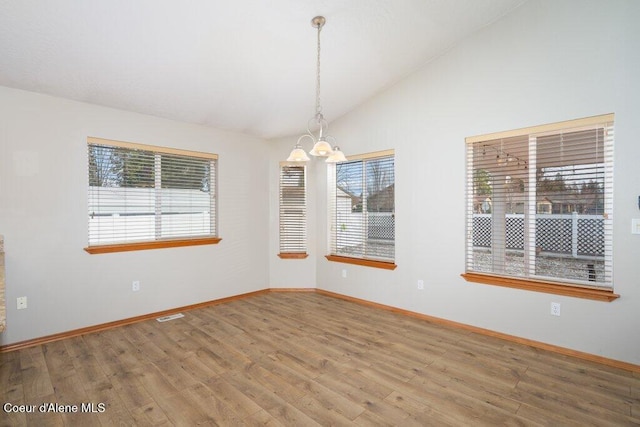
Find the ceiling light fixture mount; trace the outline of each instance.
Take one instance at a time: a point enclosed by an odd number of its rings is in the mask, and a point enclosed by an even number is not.
[[[298,163],[304,163],[310,160],[306,153],[302,148],[301,141],[306,138],[310,138],[314,144],[312,150],[308,153],[314,156],[327,157],[326,163],[334,163],[348,160],[337,145],[332,146],[329,140],[335,141],[335,138],[327,134],[328,128],[328,124],[323,115],[320,100],[320,34],[322,29],[326,22],[325,16],[316,16],[311,21],[311,25],[317,29],[317,47],[316,88],[316,109],[314,117],[309,120],[307,124],[307,133],[300,136],[296,144],[287,159],[287,162]],[[312,131],[312,127],[317,127],[317,135]]]

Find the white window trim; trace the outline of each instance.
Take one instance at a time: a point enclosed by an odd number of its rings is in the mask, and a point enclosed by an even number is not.
[[[209,200],[210,206],[210,233],[202,234],[178,236],[169,238],[159,238],[156,224],[156,236],[152,239],[144,239],[137,241],[121,241],[109,243],[90,243],[84,250],[91,254],[118,252],[174,247],[215,244],[222,240],[217,234],[218,226],[217,222],[218,218],[217,209],[218,205],[217,196],[217,154],[192,151],[135,143],[92,137],[87,137],[87,150],[95,145],[135,150],[142,150],[154,153],[156,159],[155,168],[159,167],[158,158],[163,154],[191,157],[210,161],[209,189],[211,196]],[[90,222],[93,213],[88,212]],[[156,172],[156,185],[159,183]],[[90,193],[92,188],[88,186],[88,190]],[[159,214],[156,209],[156,216]],[[88,158],[87,165],[90,163]]]
[[[378,259],[366,257],[352,257],[337,253],[334,249],[336,245],[335,238],[335,233],[337,225],[335,225],[336,205],[336,190],[337,186],[336,179],[336,164],[329,164],[327,172],[328,204],[328,227],[329,233],[327,242],[330,253],[324,257],[328,260],[334,262],[338,262],[392,270],[396,268],[395,259],[395,254],[393,259]],[[388,157],[395,158],[395,151],[392,149],[367,153],[347,157],[347,162],[373,160]],[[394,166],[394,176],[395,174],[395,164]],[[394,187],[395,185],[395,175],[394,177]]]
[[[620,296],[613,292],[612,259],[613,195],[613,145],[605,150],[605,168],[604,175],[606,191],[605,190],[604,210],[605,228],[611,240],[605,247],[606,278],[604,286],[592,286],[558,280],[549,281],[536,278],[525,278],[472,271],[467,267],[467,271],[462,275],[467,281],[555,294],[605,301],[612,301]],[[467,195],[466,199],[467,237],[467,265],[472,244],[473,217],[473,197],[472,144],[481,142],[513,137],[530,135],[530,147],[534,150],[528,160],[535,159],[535,139],[543,135],[553,134],[563,130],[586,129],[611,124],[610,131],[613,132],[614,113],[604,115],[508,131],[470,137],[466,138],[467,150]],[[535,215],[535,191],[528,192],[529,210],[533,209]],[[535,182],[536,167],[535,163],[529,165],[529,182]],[[528,251],[535,251],[535,236],[528,236]],[[529,212],[529,218],[536,218]],[[613,144],[613,134],[609,143]],[[530,228],[535,231],[535,226]]]
[[[307,167],[304,165],[294,165],[289,162],[281,162],[279,170],[279,250],[278,256],[283,259],[303,259],[308,257],[307,236]],[[302,172],[302,194],[297,194],[292,199],[288,199],[285,193],[287,189],[297,188],[285,185],[284,180],[285,168],[299,168]],[[299,211],[299,215],[290,215],[287,212],[293,209]],[[285,229],[292,227],[295,231],[288,229],[285,234]]]

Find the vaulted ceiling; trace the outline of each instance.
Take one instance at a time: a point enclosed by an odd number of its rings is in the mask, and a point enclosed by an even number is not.
[[[86,102],[270,138],[301,133],[315,111],[316,30],[309,23],[314,16],[323,15],[328,20],[321,33],[321,97],[325,117],[330,121],[342,115],[443,53],[462,40],[514,10],[526,0],[217,0],[3,0],[0,4],[0,85],[44,93]]]

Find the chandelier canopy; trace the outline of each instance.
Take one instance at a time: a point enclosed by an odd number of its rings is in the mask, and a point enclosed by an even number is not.
[[[326,162],[331,163],[341,162],[347,160],[339,147],[330,143],[329,140],[335,141],[335,138],[328,134],[328,122],[323,118],[320,96],[320,34],[326,20],[323,16],[316,16],[311,21],[312,26],[317,29],[317,47],[316,88],[316,108],[315,115],[307,122],[307,132],[299,137],[286,162],[304,163],[310,160],[303,148],[301,144],[302,140],[309,138],[313,143],[313,149],[309,152],[312,156],[327,157]],[[311,129],[317,127],[315,133]]]

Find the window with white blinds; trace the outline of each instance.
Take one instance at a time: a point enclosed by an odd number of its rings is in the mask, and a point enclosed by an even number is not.
[[[217,243],[216,214],[217,209],[216,188],[217,155],[94,138],[89,137],[88,142],[88,244],[87,252],[99,253],[101,248],[108,247],[110,251],[143,249],[194,244]]]
[[[613,114],[611,114],[467,139],[467,230],[466,271],[475,273],[577,286],[612,289],[613,283],[612,270],[613,186]]]
[[[306,219],[307,214],[306,197],[306,167],[281,163],[280,168],[279,205],[279,229],[280,233],[279,254],[280,258],[305,258],[307,255],[307,242]]]
[[[327,258],[333,261],[351,262],[344,259],[358,259],[384,262],[393,267],[371,263],[353,262],[357,264],[394,268],[395,252],[395,170],[393,149],[382,152],[370,153],[365,155],[349,157],[348,161],[329,166],[329,176],[330,242],[330,254]]]

